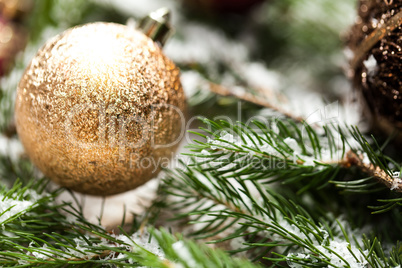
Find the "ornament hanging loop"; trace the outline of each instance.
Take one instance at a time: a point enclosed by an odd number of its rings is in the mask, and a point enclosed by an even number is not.
[[[165,8],[161,8],[151,13],[147,16],[139,21],[138,28],[141,31],[161,46],[163,46],[172,34],[173,34],[174,30],[170,23],[171,13],[169,9]]]

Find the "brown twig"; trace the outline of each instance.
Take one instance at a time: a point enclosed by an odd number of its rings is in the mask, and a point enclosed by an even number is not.
[[[347,152],[345,158],[340,164],[345,167],[355,166],[365,173],[374,178],[388,188],[394,191],[402,193],[402,182],[397,181],[391,176],[386,172],[379,167],[372,164],[367,164],[363,162],[362,157],[358,156],[355,152],[351,151]]]
[[[232,96],[244,101],[252,103],[256,105],[268,108],[276,111],[280,113],[289,118],[298,122],[304,122],[304,118],[294,115],[261,97],[258,97],[248,92],[244,92],[238,93],[231,90],[221,85],[214,83],[210,82],[209,84],[210,88],[210,91],[216,94],[223,96]]]

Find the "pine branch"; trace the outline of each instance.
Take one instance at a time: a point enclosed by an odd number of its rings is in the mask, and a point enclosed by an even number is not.
[[[244,239],[243,247],[234,252],[251,251],[255,260],[264,258],[276,265],[282,265],[285,261],[305,267],[338,266],[353,267],[359,264],[369,264],[373,267],[383,267],[384,260],[390,266],[395,265],[395,258],[385,257],[384,249],[378,241],[364,238],[353,238],[351,228],[345,223],[338,223],[330,225],[335,219],[324,213],[326,209],[314,202],[314,208],[302,208],[303,201],[291,202],[267,186],[275,182],[280,182],[299,189],[298,194],[326,188],[332,184],[353,190],[355,186],[367,187],[378,184],[375,180],[382,179],[377,174],[367,179],[357,179],[340,184],[338,171],[343,170],[349,171],[354,163],[350,157],[358,152],[367,155],[363,161],[370,161],[370,167],[382,168],[381,176],[389,175],[391,171],[387,166],[386,157],[372,148],[356,128],[346,133],[341,128],[325,127],[321,135],[311,128],[289,122],[276,121],[275,127],[266,125],[259,121],[254,121],[252,127],[241,123],[233,125],[225,121],[215,122],[203,118],[206,127],[201,128],[202,133],[193,131],[205,141],[196,140],[188,146],[194,153],[189,153],[190,161],[184,164],[182,169],[170,172],[165,181],[166,192],[174,201],[168,205],[181,212],[177,219],[191,217],[191,222],[199,225],[193,236],[216,243],[234,239]],[[399,247],[395,247],[391,254],[398,257]],[[335,143],[335,137],[339,132],[341,143]],[[368,173],[372,171],[355,164],[362,171]],[[400,203],[400,199],[395,199],[393,204]]]
[[[0,266],[27,267],[33,266],[50,267],[62,267],[78,265],[92,267],[103,267],[105,264],[119,266],[176,267],[258,267],[247,260],[232,258],[220,250],[214,250],[203,245],[196,244],[179,236],[174,236],[163,230],[140,231],[127,233],[120,227],[118,235],[109,232],[102,227],[88,222],[83,216],[81,212],[68,203],[56,204],[55,199],[62,190],[49,193],[44,191],[48,180],[31,181],[26,186],[17,181],[11,189],[3,188],[0,193],[2,200],[0,207]]]
[[[280,267],[286,262],[303,265],[301,267],[321,267],[327,265],[331,267],[354,267],[370,263],[371,267],[383,267],[383,262],[388,258],[382,258],[384,250],[378,241],[372,241],[353,237],[351,229],[347,224],[336,221],[328,215],[321,215],[322,222],[315,219],[300,205],[287,200],[282,196],[254,181],[247,183],[240,178],[235,176],[230,179],[219,176],[209,176],[207,172],[201,172],[195,168],[188,168],[184,170],[173,171],[166,180],[166,191],[178,199],[170,205],[179,211],[188,210],[176,218],[191,217],[191,223],[198,224],[198,230],[192,234],[200,239],[209,240],[214,243],[237,239],[244,239],[243,247],[234,252],[251,251],[255,260],[263,258],[272,262],[272,267]],[[399,256],[399,248],[395,248],[392,254]]]
[[[323,187],[327,179],[339,171],[338,160],[343,148],[338,148],[332,135],[328,135],[325,140],[319,140],[319,136],[311,127],[307,126],[303,133],[299,126],[291,122],[287,125],[282,121],[277,121],[273,128],[258,121],[254,121],[250,127],[243,124],[231,125],[224,121],[217,123],[208,120],[204,120],[208,127],[201,129],[214,138],[208,137],[200,133],[195,133],[207,140],[206,142],[196,141],[188,147],[195,153],[188,154],[197,158],[196,165],[204,171],[211,171],[213,175],[231,176],[233,174],[246,176],[251,180],[262,179],[269,183],[280,181],[284,184],[305,181],[305,186],[300,189],[299,194],[311,187],[319,185]],[[325,143],[327,148],[321,146]]]
[[[202,119],[207,128],[200,128],[205,133],[193,132],[207,141],[196,141],[188,147],[194,152],[187,155],[197,158],[196,164],[205,171],[210,171],[217,175],[232,174],[245,175],[252,179],[263,178],[272,182],[280,181],[284,184],[297,181],[305,181],[304,186],[299,193],[307,190],[312,187],[323,187],[329,182],[348,190],[348,186],[356,185],[354,181],[344,183],[333,180],[340,169],[349,169],[353,166],[358,168],[361,172],[369,176],[372,180],[366,180],[367,184],[363,185],[360,179],[359,188],[364,189],[375,185],[374,179],[385,185],[391,190],[398,192],[400,188],[400,179],[394,176],[395,172],[400,170],[400,165],[388,157],[384,156],[375,139],[372,140],[379,149],[375,150],[358,130],[354,128],[344,130],[339,127],[325,126],[320,130],[302,124],[298,125],[290,121],[277,120],[274,124],[269,124],[259,121],[254,121],[249,126],[241,123],[232,125],[225,121],[215,122],[206,119]],[[394,171],[388,168],[388,163],[392,163],[395,167]],[[323,134],[318,134],[319,130]]]
[[[363,159],[351,150],[346,154],[346,161],[345,165],[353,165],[357,167],[369,176],[377,180],[383,184],[391,190],[398,192],[402,192],[402,185],[399,179],[393,176],[389,176],[388,169],[382,169],[378,166],[371,163],[363,163]]]

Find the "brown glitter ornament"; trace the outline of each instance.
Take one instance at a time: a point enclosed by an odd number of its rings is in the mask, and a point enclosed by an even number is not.
[[[351,63],[354,85],[359,89],[367,103],[367,107],[373,118],[373,125],[382,129],[389,133],[395,129],[402,129],[402,28],[402,0],[359,0],[358,18],[350,33],[349,40],[349,46],[354,53],[354,57]]]
[[[15,108],[17,132],[31,160],[45,175],[62,186],[84,193],[96,195],[109,195],[124,192],[143,184],[155,176],[162,166],[166,164],[177,147],[184,128],[185,97],[179,79],[179,69],[162,52],[161,48],[150,38],[138,30],[122,25],[110,23],[94,23],[70,29],[48,41],[32,60],[19,83]]]

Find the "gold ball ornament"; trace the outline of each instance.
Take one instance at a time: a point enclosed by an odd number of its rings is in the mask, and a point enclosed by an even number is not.
[[[184,128],[184,113],[186,109],[186,100],[179,78],[179,69],[163,53],[161,49],[154,41],[139,30],[122,25],[111,23],[94,23],[70,29],[48,41],[38,52],[27,68],[18,86],[15,111],[17,131],[26,152],[34,164],[48,177],[60,185],[82,193],[97,195],[108,195],[120,193],[140,186],[155,176],[160,169],[172,155],[177,147]]]

